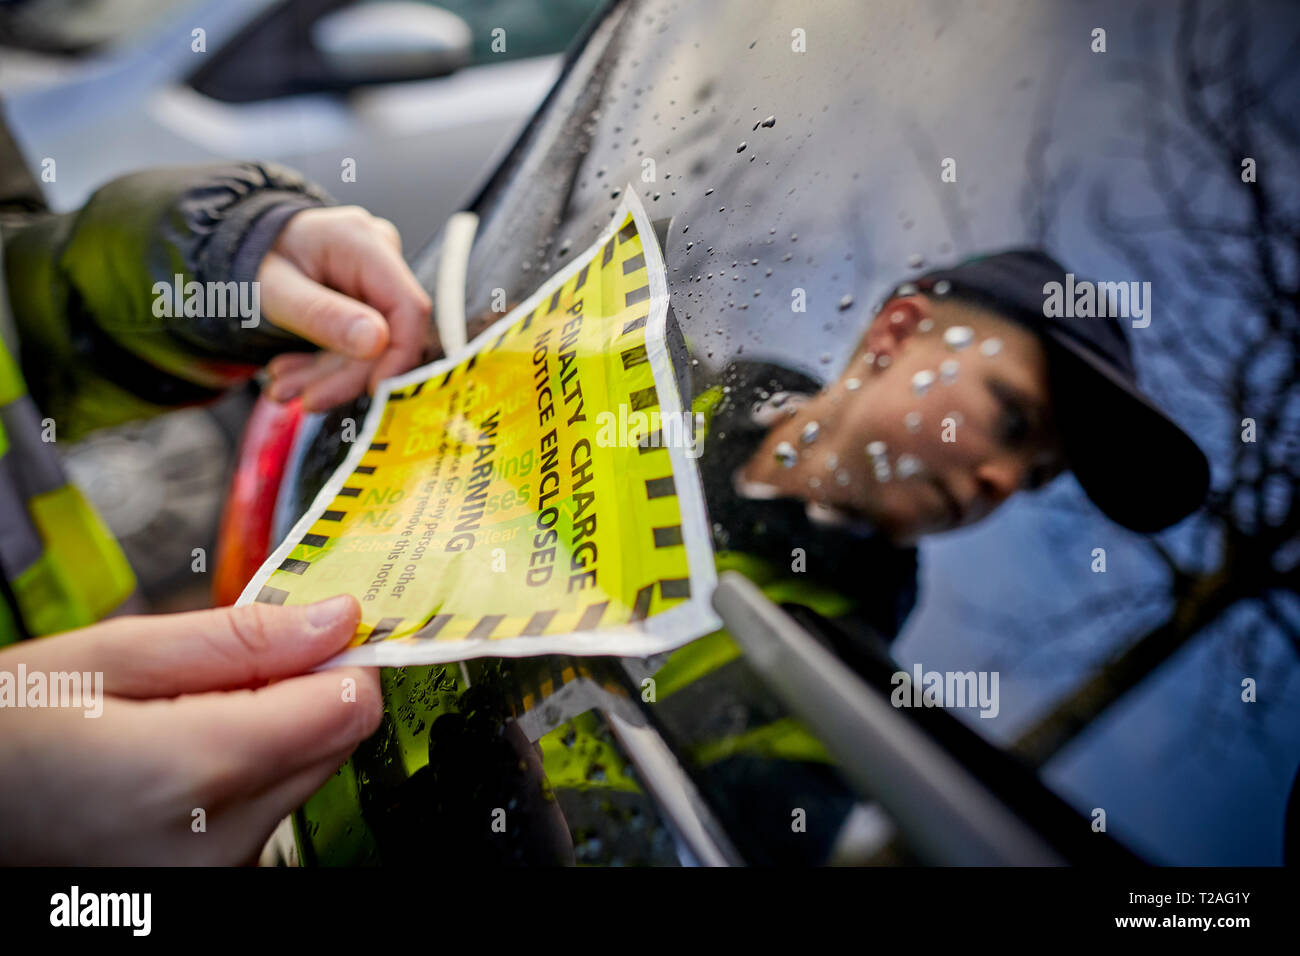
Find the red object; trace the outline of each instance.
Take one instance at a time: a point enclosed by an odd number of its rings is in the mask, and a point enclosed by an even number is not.
[[[213,605],[232,605],[270,552],[273,517],[279,488],[303,413],[298,399],[281,404],[259,396],[245,426],[228,495],[224,505],[217,544],[217,558],[213,584]]]

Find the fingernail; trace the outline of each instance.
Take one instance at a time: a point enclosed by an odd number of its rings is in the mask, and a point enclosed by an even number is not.
[[[334,597],[308,606],[306,614],[308,623],[314,628],[322,629],[335,624],[346,615],[350,613],[355,600],[349,595],[339,595]]]
[[[373,319],[366,317],[360,317],[353,320],[346,335],[346,344],[351,353],[358,356],[369,356],[380,340],[380,331]]]

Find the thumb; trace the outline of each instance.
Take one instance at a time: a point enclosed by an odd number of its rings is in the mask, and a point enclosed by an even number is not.
[[[315,604],[281,606],[258,604],[170,615],[116,618],[82,630],[30,642],[31,653],[23,656],[28,667],[101,671],[104,675],[104,693],[120,697],[147,698],[260,686],[271,680],[302,674],[346,648],[360,620],[360,607],[354,596],[341,595]]]
[[[388,322],[376,309],[315,281],[303,273],[289,260],[275,253],[268,253],[258,273],[261,291],[261,311],[271,323],[294,333],[323,348],[357,359],[371,359],[382,353],[388,344],[390,336]]]

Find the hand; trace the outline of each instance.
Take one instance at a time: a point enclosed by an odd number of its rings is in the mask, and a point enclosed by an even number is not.
[[[392,223],[373,216],[358,206],[307,209],[292,216],[258,270],[263,315],[273,324],[296,333],[327,351],[316,353],[286,353],[269,362],[270,398],[283,402],[300,395],[306,411],[321,411],[373,389],[380,380],[404,372],[418,364],[426,347],[436,354],[440,349],[430,318],[432,302],[402,259],[400,235]]]
[[[26,664],[26,673],[102,672],[100,718],[88,717],[84,707],[0,708],[0,864],[232,864],[253,862],[278,821],[313,794],[379,724],[382,704],[376,669],[344,668],[302,673],[346,647],[361,615],[355,597],[341,596],[310,606],[256,605],[172,615],[116,618],[79,631],[28,641],[0,652],[0,679]],[[198,808],[205,813],[205,833],[193,830]],[[346,681],[356,687],[353,701],[346,700]]]

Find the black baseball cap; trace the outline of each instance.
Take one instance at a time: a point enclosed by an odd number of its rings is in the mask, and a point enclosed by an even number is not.
[[[1045,315],[1048,282],[1067,286],[1066,270],[1040,249],[1024,248],[969,259],[954,267],[932,271],[900,285],[891,295],[924,294],[969,302],[996,312],[1035,331],[1047,346],[1052,398],[1069,464],[1089,498],[1112,520],[1134,531],[1154,533],[1194,513],[1206,497],[1210,474],[1208,460],[1193,440],[1140,390],[1128,341],[1116,316]]]

